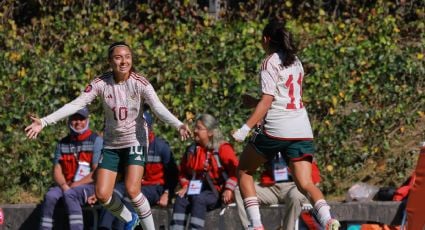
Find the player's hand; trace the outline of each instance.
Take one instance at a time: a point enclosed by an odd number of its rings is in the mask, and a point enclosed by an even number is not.
[[[186,140],[192,136],[191,130],[189,129],[188,125],[184,124],[179,127],[179,131],[181,138],[182,141]]]
[[[241,128],[237,130],[233,133],[232,134],[233,138],[237,141],[240,142],[244,141],[246,137],[249,133],[250,129],[245,123]]]
[[[26,136],[30,139],[36,139],[38,135],[41,131],[43,129],[41,119],[40,119],[37,117],[32,116],[30,117],[32,120],[32,124],[28,126],[25,128]]]
[[[225,189],[225,190],[222,195],[222,200],[224,204],[228,204],[232,203],[234,199],[234,195],[233,191],[229,190],[230,189]]]

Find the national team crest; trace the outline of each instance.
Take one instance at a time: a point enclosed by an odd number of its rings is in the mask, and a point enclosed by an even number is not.
[[[92,85],[87,85],[84,91],[86,93],[90,92],[92,89]]]

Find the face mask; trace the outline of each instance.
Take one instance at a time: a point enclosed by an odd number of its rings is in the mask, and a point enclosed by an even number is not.
[[[86,126],[82,129],[78,131],[73,128],[70,122],[69,123],[69,127],[72,133],[77,134],[81,134],[87,131],[89,126],[89,119],[87,119]]]

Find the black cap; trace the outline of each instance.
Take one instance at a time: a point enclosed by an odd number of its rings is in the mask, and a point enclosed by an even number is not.
[[[88,118],[89,116],[89,112],[87,108],[88,107],[83,107],[85,108],[81,109],[74,114],[75,115],[77,114],[83,116],[81,117]]]

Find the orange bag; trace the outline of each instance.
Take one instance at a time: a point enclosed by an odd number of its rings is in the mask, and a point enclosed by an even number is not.
[[[361,226],[361,230],[400,230],[400,226],[391,226],[383,224],[362,224]]]

